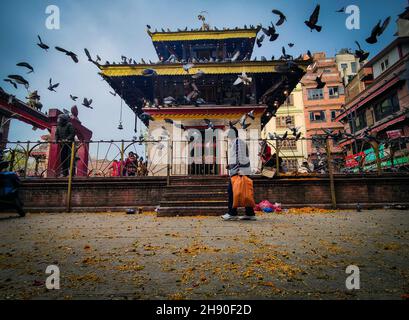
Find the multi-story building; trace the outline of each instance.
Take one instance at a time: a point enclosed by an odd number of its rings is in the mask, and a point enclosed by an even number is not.
[[[345,93],[341,75],[335,58],[328,58],[324,52],[314,54],[314,62],[307,68],[307,72],[301,81],[303,92],[304,111],[306,130],[306,136],[309,140],[307,142],[307,151],[312,160],[316,160],[317,156],[316,152],[317,150],[312,140],[315,137],[326,134],[323,129],[327,129],[335,131],[343,129],[343,124],[336,120],[345,101]],[[331,150],[334,157],[342,157],[342,150],[338,145],[334,145],[331,141]],[[316,77],[321,77],[321,81],[325,82],[325,86],[321,89],[317,89]]]
[[[342,49],[335,55],[335,59],[337,66],[342,78],[344,86],[346,86],[355,76],[358,72],[360,68],[360,63],[358,58],[347,49]]]
[[[375,151],[367,139],[361,139],[365,132],[381,142],[379,146],[379,154],[382,161],[380,166],[386,169],[392,167],[409,166],[409,144],[400,138],[409,136],[409,36],[403,36],[397,38],[368,62],[363,67],[355,78],[349,84],[346,91],[347,95],[345,109],[336,119],[345,123],[345,130],[355,135],[358,139],[351,138],[341,142],[346,149],[350,159],[354,159],[357,155],[366,157],[365,168],[373,168],[374,157],[366,156]],[[356,161],[350,161],[350,166],[357,166]],[[406,23],[398,21],[398,29]],[[403,34],[399,30],[397,34]],[[395,140],[396,143],[390,142]]]
[[[283,159],[285,165],[290,172],[297,171],[307,157],[307,143],[305,139],[300,139],[297,141],[292,137],[290,128],[297,128],[302,135],[302,137],[306,137],[306,130],[304,112],[303,93],[301,84],[300,82],[289,96],[288,99],[278,110],[275,117],[270,120],[264,128],[262,134],[264,138],[268,138],[268,133],[276,133],[282,136],[287,131],[289,135],[290,139],[282,143],[280,147],[280,155]]]

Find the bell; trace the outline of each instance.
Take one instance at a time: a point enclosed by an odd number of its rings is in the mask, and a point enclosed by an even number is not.
[[[119,131],[120,130],[123,130],[123,126],[121,122],[118,126]]]

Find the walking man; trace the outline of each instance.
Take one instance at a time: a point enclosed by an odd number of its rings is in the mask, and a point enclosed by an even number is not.
[[[222,216],[222,219],[227,221],[232,220],[256,220],[254,209],[253,207],[245,207],[245,216],[238,217],[238,213],[237,208],[233,208],[233,189],[231,177],[238,175],[251,175],[250,163],[247,150],[247,146],[245,141],[239,138],[238,131],[234,126],[231,130],[232,130],[234,134],[234,139],[231,139],[231,142],[229,146],[228,157],[228,163],[227,167],[230,176],[228,188],[228,212]]]

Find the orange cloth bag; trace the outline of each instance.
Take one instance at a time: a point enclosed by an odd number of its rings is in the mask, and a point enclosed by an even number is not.
[[[236,175],[231,178],[233,193],[233,208],[246,207],[255,207],[254,193],[253,186],[253,182],[249,177],[245,176]]]

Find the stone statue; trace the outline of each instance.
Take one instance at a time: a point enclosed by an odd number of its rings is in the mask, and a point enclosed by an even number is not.
[[[60,153],[61,167],[61,172],[64,177],[68,176],[70,165],[72,143],[75,137],[75,130],[72,124],[71,124],[69,115],[65,114],[59,114],[57,122],[57,127],[55,136],[56,140],[60,143],[61,149]]]
[[[28,105],[32,108],[38,111],[41,111],[43,105],[40,102],[40,97],[38,94],[37,90],[33,91],[34,92],[29,93],[28,97],[26,97]]]

